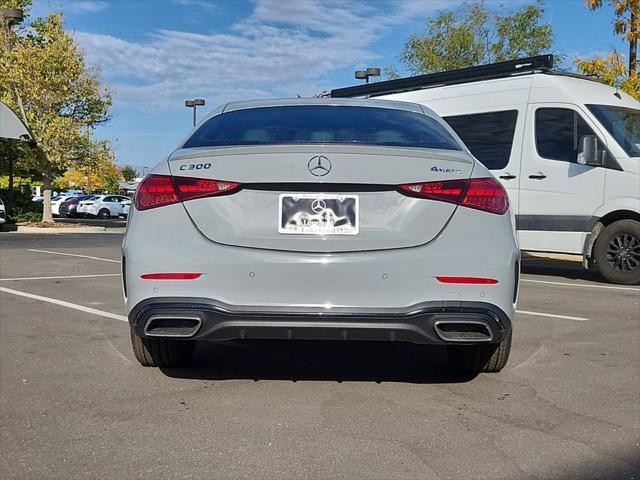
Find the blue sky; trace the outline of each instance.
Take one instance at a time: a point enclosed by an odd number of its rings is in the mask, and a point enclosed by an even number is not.
[[[439,10],[460,5],[458,0],[91,0],[34,0],[31,17],[55,11],[64,11],[67,29],[73,34],[84,51],[88,62],[100,68],[102,78],[110,83],[114,94],[113,120],[97,130],[96,136],[112,140],[119,165],[153,166],[170,152],[191,129],[191,111],[182,106],[186,98],[206,98],[204,113],[225,102],[251,98],[308,96],[326,89],[354,84],[353,70],[368,66],[394,66],[403,72],[398,55],[407,36],[424,31],[424,21]],[[575,57],[599,55],[614,49],[626,54],[625,44],[612,33],[613,10],[607,5],[595,13],[585,9],[583,0],[547,0],[545,17],[555,30],[554,51],[566,54],[569,67]],[[521,0],[489,0],[489,5],[506,10],[528,3]]]

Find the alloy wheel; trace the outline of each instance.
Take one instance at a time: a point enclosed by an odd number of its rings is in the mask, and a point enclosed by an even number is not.
[[[640,240],[634,235],[627,233],[623,233],[617,235],[610,240],[606,255],[607,260],[612,267],[619,271],[632,271],[640,266]]]

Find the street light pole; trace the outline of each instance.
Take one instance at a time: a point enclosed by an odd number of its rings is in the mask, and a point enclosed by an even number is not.
[[[185,103],[185,107],[192,108],[193,108],[193,125],[195,128],[197,118],[196,117],[196,111],[198,106],[204,106],[205,104],[205,100],[203,99],[196,99],[192,100],[186,100]]]
[[[0,8],[0,17],[4,28],[6,28],[9,39],[10,50],[12,48],[11,33],[11,29],[12,27],[21,23],[24,17],[24,13],[22,9],[14,8]],[[7,201],[7,214],[11,216],[13,212],[14,196],[13,192],[14,186],[14,157],[15,149],[11,148],[9,154],[9,189]]]

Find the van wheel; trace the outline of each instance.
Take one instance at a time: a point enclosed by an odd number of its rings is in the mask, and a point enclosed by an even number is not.
[[[160,338],[143,338],[137,335],[132,330],[131,335],[132,345],[135,357],[142,366],[149,367],[160,367],[173,368],[187,366],[191,361],[195,348],[195,341],[183,340],[176,340]]]
[[[596,265],[601,274],[609,281],[616,284],[633,285],[640,284],[640,222],[633,220],[621,220],[612,223],[606,227],[597,239],[594,249],[594,257]]]
[[[501,371],[507,363],[510,353],[512,338],[511,330],[506,337],[499,343],[468,345],[449,345],[447,349],[450,362],[453,368],[460,373],[471,374],[475,375],[482,372],[493,373]]]

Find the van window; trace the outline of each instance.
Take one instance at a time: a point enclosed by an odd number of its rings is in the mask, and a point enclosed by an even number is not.
[[[626,107],[603,105],[586,105],[590,110],[625,151],[631,157],[640,157],[640,110]]]
[[[596,135],[593,131],[579,114],[574,110],[562,108],[539,108],[535,114],[535,128],[536,146],[539,156],[548,159],[577,163],[577,157],[580,138],[585,135]]]
[[[461,138],[475,157],[484,165],[491,170],[499,170],[505,168],[509,162],[513,141],[518,112],[513,110],[474,114],[450,116],[444,118]]]

